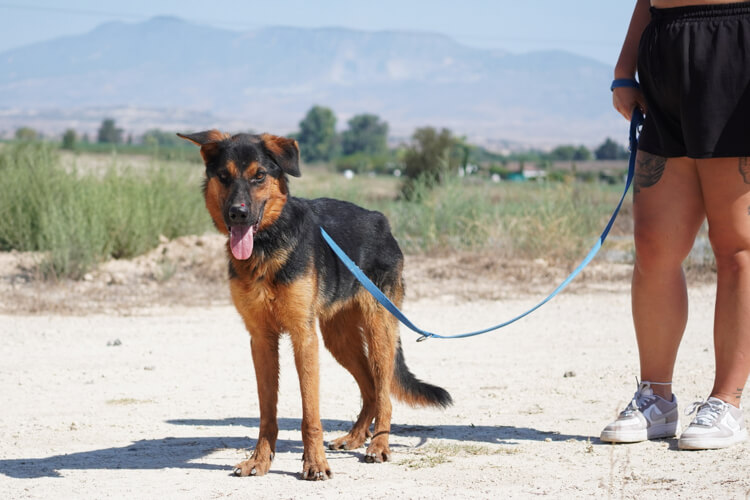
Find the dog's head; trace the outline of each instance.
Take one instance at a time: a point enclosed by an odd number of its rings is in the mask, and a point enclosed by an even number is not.
[[[232,136],[213,130],[191,134],[177,135],[198,145],[206,167],[206,176],[203,189],[206,206],[217,228],[230,237],[230,248],[234,257],[240,260],[247,260],[252,253],[254,236],[275,222],[281,213],[288,196],[288,175],[299,177],[299,148],[295,140],[266,134],[259,135],[241,134]]]

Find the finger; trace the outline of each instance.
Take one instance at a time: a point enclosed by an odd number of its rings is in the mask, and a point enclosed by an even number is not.
[[[638,100],[638,105],[640,110],[644,116],[647,114],[647,105],[645,100],[642,95],[641,95],[639,99]]]
[[[619,114],[620,113],[626,120],[630,120],[630,109],[633,109],[627,106],[622,104],[621,100],[614,96],[613,99],[613,106]]]
[[[631,121],[632,108],[628,108],[624,106],[619,106],[618,105],[617,110],[627,121]]]

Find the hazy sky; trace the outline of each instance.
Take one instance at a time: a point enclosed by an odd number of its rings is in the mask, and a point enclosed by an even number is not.
[[[0,52],[31,43],[66,35],[84,33],[107,21],[139,22],[158,15],[175,15],[191,22],[240,31],[279,25],[301,27],[337,26],[367,30],[411,30],[444,33],[467,45],[490,48],[499,48],[518,53],[534,50],[560,49],[588,56],[614,66],[631,15],[635,0],[463,0],[244,0],[200,0],[132,0],[124,1],[90,0],[18,0],[7,2],[0,1]]]

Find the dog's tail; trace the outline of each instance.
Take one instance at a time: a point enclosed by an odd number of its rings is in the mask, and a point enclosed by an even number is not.
[[[434,406],[444,408],[450,406],[453,402],[452,398],[446,390],[440,387],[426,383],[418,379],[407,367],[405,361],[400,339],[399,339],[395,356],[394,371],[394,375],[391,387],[391,392],[401,401],[412,406]]]

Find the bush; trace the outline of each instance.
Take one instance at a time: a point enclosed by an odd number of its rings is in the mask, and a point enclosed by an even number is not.
[[[386,174],[390,174],[397,167],[392,155],[387,154],[375,155],[361,153],[354,154],[340,157],[336,160],[336,170],[339,172],[350,170],[359,174],[367,173]]]
[[[37,131],[32,128],[28,127],[19,127],[15,132],[15,136],[16,140],[20,141],[27,142],[35,141],[40,138],[40,136]]]
[[[453,171],[459,164],[456,154],[457,139],[453,136],[450,130],[444,128],[439,131],[431,127],[425,127],[416,130],[412,136],[412,143],[404,153],[404,174],[406,178],[402,188],[402,194],[406,200],[416,200],[427,190],[441,184],[448,173]]]
[[[436,186],[426,177],[421,177],[411,182],[412,193],[409,199],[392,205],[391,209],[387,210],[395,235],[407,252],[427,251],[441,249],[474,249],[486,246],[493,233],[491,198],[482,192],[487,188],[466,189],[465,182],[455,176],[445,176],[442,186]]]
[[[429,186],[422,182],[414,182],[415,196],[412,200],[393,203],[382,208],[390,220],[394,233],[406,252],[472,250],[492,250],[501,258],[537,259],[542,258],[554,262],[574,262],[582,258],[599,236],[620,195],[620,186],[612,188],[598,184],[584,185],[573,183],[476,183],[448,175],[441,186]]]
[[[77,134],[74,129],[67,129],[64,134],[62,138],[62,143],[61,148],[68,150],[76,150]]]
[[[0,150],[0,173],[4,181],[0,188],[0,249],[45,252],[39,268],[43,276],[79,279],[97,263],[108,258],[131,257],[157,247],[159,234],[172,238],[186,234],[203,233],[212,226],[205,211],[197,182],[186,181],[183,172],[161,168],[137,173],[131,170],[118,171],[114,166],[102,176],[80,175],[75,171],[69,172],[63,169],[50,144],[19,144]]]
[[[498,215],[503,231],[502,244],[506,253],[511,256],[525,258],[543,258],[550,261],[569,262],[580,261],[601,233],[621,193],[620,187],[609,188],[599,184],[525,183],[509,185],[499,203],[501,209]]]
[[[506,179],[510,176],[511,172],[509,168],[502,164],[493,164],[489,166],[489,176],[495,175],[499,175],[502,179]]]

